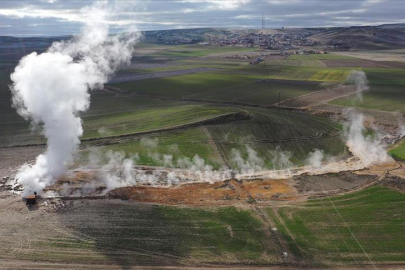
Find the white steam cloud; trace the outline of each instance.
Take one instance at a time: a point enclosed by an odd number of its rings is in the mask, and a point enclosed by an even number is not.
[[[364,115],[353,109],[348,109],[342,112],[347,121],[344,124],[344,135],[347,140],[347,144],[350,150],[354,155],[360,159],[364,166],[368,166],[372,164],[388,162],[390,158],[386,150],[386,146],[382,144],[378,138],[378,134],[376,130],[372,130],[375,134],[366,135],[366,129],[364,124],[365,120]]]
[[[354,84],[356,88],[356,96],[360,102],[363,102],[363,91],[367,91],[369,89],[368,82],[366,75],[364,72],[364,71],[353,70],[348,76],[346,79],[346,82],[350,84]]]
[[[324,151],[322,150],[316,149],[310,153],[306,161],[306,163],[307,165],[316,169],[320,169],[322,166],[322,162],[324,158]]]
[[[11,88],[13,95],[13,103],[19,114],[36,125],[43,125],[43,132],[47,140],[47,149],[45,153],[38,156],[34,165],[23,165],[16,177],[25,188],[25,195],[34,191],[41,192],[43,188],[50,184],[64,173],[80,143],[79,137],[83,135],[82,121],[79,115],[88,109],[90,104],[90,96],[88,90],[101,87],[118,67],[129,62],[131,58],[134,45],[140,37],[132,31],[125,34],[115,35],[109,35],[109,27],[107,21],[113,14],[107,1],[100,1],[82,10],[83,16],[87,19],[81,35],[74,37],[70,41],[54,43],[47,51],[41,54],[34,52],[22,58],[11,77],[13,84]]]
[[[231,151],[231,157],[230,159],[231,165],[234,169],[240,173],[245,174],[252,173],[258,171],[260,171],[264,169],[264,161],[260,158],[255,150],[248,146],[246,146],[247,158],[245,159],[244,160],[243,156],[239,150],[233,148]]]

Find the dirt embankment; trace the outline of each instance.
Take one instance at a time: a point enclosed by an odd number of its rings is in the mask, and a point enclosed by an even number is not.
[[[145,187],[127,187],[115,189],[109,193],[112,198],[128,199],[141,202],[145,202],[174,205],[236,205],[256,202],[265,203],[271,201],[282,201],[295,199],[295,195],[293,190],[286,180],[242,181],[233,179],[212,184],[208,183],[198,183],[181,185],[177,187],[167,188]]]

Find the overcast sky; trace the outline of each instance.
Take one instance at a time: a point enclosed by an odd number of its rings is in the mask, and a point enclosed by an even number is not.
[[[122,0],[117,0],[112,4],[117,12],[109,21],[113,32],[125,31],[130,26],[135,25],[140,31],[167,29],[211,27],[234,28],[260,28],[262,13],[264,13],[267,28],[290,27],[313,27],[336,26],[369,25],[376,25],[390,23],[405,23],[405,0],[140,0],[136,1]],[[19,0],[0,0],[0,35],[27,36],[45,36],[66,35],[78,33],[85,18],[81,15],[80,11],[84,6],[91,5],[93,1],[81,0],[37,0],[33,1]]]

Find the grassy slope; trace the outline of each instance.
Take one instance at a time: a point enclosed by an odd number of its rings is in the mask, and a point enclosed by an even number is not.
[[[84,128],[85,132],[83,138],[90,138],[110,136],[125,134],[130,134],[140,132],[167,128],[204,120],[220,115],[232,112],[237,110],[230,109],[226,107],[221,107],[208,105],[192,104],[174,104],[169,102],[164,104],[164,106],[153,107],[152,105],[145,109],[126,112],[105,114],[94,116],[84,117]],[[103,134],[99,132],[99,128],[106,128],[108,131]]]
[[[404,161],[405,161],[405,141],[404,139],[401,143],[394,148],[390,150],[389,149],[389,154],[396,159],[398,159]]]
[[[282,223],[278,219],[278,226],[282,232],[286,233],[284,226],[292,233],[296,245],[302,250],[312,255],[314,262],[327,262],[332,264],[344,262],[355,264],[356,260],[361,263],[369,263],[360,247],[340,217],[341,216],[369,256],[375,262],[405,261],[405,236],[403,232],[403,225],[405,221],[405,195],[396,191],[381,187],[374,187],[348,195],[330,198],[340,213],[338,214],[328,199],[313,200],[301,207],[285,207],[278,210]],[[273,211],[268,209],[269,213]]]
[[[293,60],[337,60],[352,59],[356,59],[353,57],[343,55],[333,54],[310,54],[308,55],[291,55],[286,59]]]
[[[240,67],[232,71],[235,73],[241,75],[245,74],[249,74],[258,76],[262,76],[263,79],[267,78],[288,80],[297,81],[309,81],[321,83],[327,82],[330,83],[339,83],[344,81],[352,68],[332,68],[316,67],[316,65],[309,66],[301,65],[268,65],[263,62],[261,64],[252,66]],[[311,60],[304,60],[305,63]],[[282,61],[287,61],[285,60],[279,60]]]
[[[117,96],[114,94],[97,94],[92,96],[92,100],[90,110],[83,115],[84,138],[90,138],[110,136],[133,133],[176,126],[206,119],[238,110],[236,109],[209,105],[190,103],[165,101],[155,100],[147,97],[131,96]],[[4,114],[5,116],[10,115],[1,123],[0,136],[0,144],[32,143],[44,141],[39,131],[32,134],[28,123],[18,116],[15,112],[10,110],[9,114]],[[12,121],[6,122],[10,118],[15,118],[17,122]]]
[[[312,138],[318,135],[320,130],[326,133],[331,132],[336,132],[336,126],[333,126],[329,120],[319,117],[310,116],[303,114],[297,113],[259,109],[246,108],[253,116],[252,120],[232,123],[219,126],[209,126],[208,129],[212,136],[216,141],[218,147],[226,156],[228,160],[231,160],[231,152],[233,148],[238,149],[242,154],[246,154],[246,145],[254,149],[265,162],[267,168],[278,168],[277,164],[271,164],[274,157],[273,151],[277,149],[291,153],[291,162],[297,165],[301,165],[307,157],[309,153],[315,149],[323,149],[325,153],[334,156],[340,156],[346,154],[346,147],[339,137],[323,138]]]
[[[283,99],[291,98],[312,92],[326,87],[322,84],[306,85],[301,85],[285,82],[276,82],[263,84],[256,81],[263,79],[267,79],[267,76],[251,74],[242,74],[235,72],[228,71],[226,72],[214,72],[186,75],[164,78],[153,80],[147,80],[135,82],[128,82],[116,84],[117,87],[128,90],[134,90],[139,93],[144,93],[176,98],[189,98],[252,103],[268,105],[278,102],[278,94],[281,90]],[[275,75],[274,78],[279,77]]]
[[[405,70],[401,69],[363,69],[366,73],[370,86],[370,90],[364,93],[364,99],[362,103],[357,101],[350,97],[339,99],[332,102],[334,104],[346,106],[352,106],[357,107],[390,111],[398,111],[405,112]]]
[[[312,67],[326,67],[326,66],[323,62],[319,60],[303,59],[288,59],[286,60],[267,60],[265,64],[268,65],[272,65],[279,66],[277,65],[286,66],[293,66]]]
[[[77,263],[89,264],[94,263],[114,262],[128,269],[135,265],[177,265],[183,263],[209,262],[216,263],[243,263],[248,264],[252,261],[256,264],[277,263],[279,256],[276,250],[274,240],[266,236],[263,231],[263,224],[250,211],[237,209],[232,207],[215,209],[216,210],[185,208],[106,202],[101,204],[91,204],[84,207],[72,209],[65,214],[59,216],[60,222],[60,231],[67,229],[70,234],[52,232],[53,238],[41,233],[31,236],[31,248],[24,251],[24,258],[39,260],[68,262],[72,260]],[[10,251],[2,254],[0,257],[12,258],[20,256]]]
[[[199,45],[180,45],[178,46],[172,46],[168,47],[162,46],[163,50],[154,54],[157,56],[162,56],[179,58],[196,57],[200,57],[205,56],[211,54],[223,53],[244,52],[248,52],[258,50],[254,48],[234,47],[211,46]]]
[[[111,150],[113,151],[124,152],[128,158],[132,157],[137,153],[139,157],[137,164],[157,166],[163,166],[162,155],[169,155],[173,156],[173,164],[176,168],[178,158],[187,158],[192,159],[197,153],[208,164],[212,165],[216,170],[223,165],[219,159],[211,145],[207,143],[208,139],[207,135],[199,128],[194,128],[190,129],[168,132],[160,134],[153,134],[149,136],[144,136],[135,141],[113,145],[106,146],[101,149],[104,151]],[[152,140],[157,143],[157,147],[151,147],[141,143],[142,138]],[[152,158],[158,154],[158,159]],[[85,156],[88,153],[84,153]]]
[[[346,148],[340,137],[319,138],[313,139],[318,135],[320,130],[327,133],[336,132],[337,127],[327,119],[303,114],[264,109],[243,108],[252,115],[252,119],[239,121],[217,125],[210,125],[205,127],[214,140],[217,147],[225,156],[228,161],[232,159],[232,149],[236,149],[246,156],[246,144],[257,152],[259,157],[265,161],[266,168],[271,168],[278,165],[271,164],[276,149],[292,153],[291,161],[296,165],[301,165],[307,157],[309,153],[315,149],[322,149],[331,156],[343,156],[346,152]],[[172,155],[175,160],[186,157],[193,158],[196,153],[216,169],[223,165],[220,158],[208,142],[210,138],[201,128],[192,128],[192,129],[161,133],[143,136],[158,141],[158,147],[152,148],[143,146],[140,137],[135,141],[115,145],[105,146],[104,150],[124,151],[128,157],[138,154],[140,158],[138,164],[163,166],[163,162],[150,157],[157,154],[162,158],[162,154]],[[174,162],[174,167],[178,165]],[[229,165],[234,166],[231,162]]]

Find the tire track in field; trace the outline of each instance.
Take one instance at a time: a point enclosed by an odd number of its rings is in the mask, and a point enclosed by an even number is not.
[[[214,140],[211,134],[207,128],[205,127],[201,127],[200,129],[205,133],[208,138],[208,142],[210,146],[214,149],[214,151],[221,161],[223,165],[224,165],[228,168],[231,168],[227,160],[226,156],[224,152],[220,150],[216,143],[216,140]]]

